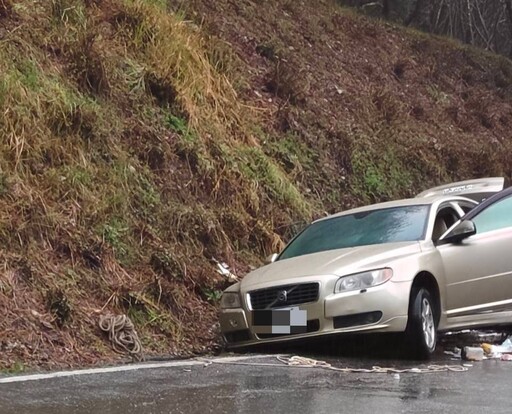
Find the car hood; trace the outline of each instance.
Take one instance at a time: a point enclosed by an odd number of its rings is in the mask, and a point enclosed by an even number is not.
[[[408,255],[421,253],[420,242],[400,242],[363,246],[326,251],[280,260],[262,267],[251,272],[244,277],[241,283],[241,290],[246,291],[278,282],[287,283],[287,279],[294,279],[304,277],[328,275],[336,275],[340,276],[373,268],[388,266],[391,261]]]

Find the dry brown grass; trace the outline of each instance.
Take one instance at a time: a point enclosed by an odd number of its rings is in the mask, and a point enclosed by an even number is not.
[[[0,324],[1,346],[9,348],[0,365],[8,369],[21,364],[68,364],[91,362],[109,349],[95,326],[99,312],[126,312],[135,322],[148,352],[184,353],[209,349],[219,340],[214,325],[215,308],[211,301],[225,285],[210,261],[212,256],[229,262],[237,272],[247,266],[238,257],[264,253],[283,244],[272,228],[270,199],[283,206],[280,220],[309,214],[310,207],[283,170],[264,153],[252,131],[257,115],[242,104],[226,75],[229,65],[218,65],[224,52],[212,55],[212,39],[204,39],[200,28],[178,16],[164,12],[160,5],[139,1],[84,2],[80,0],[54,0],[31,8],[28,2],[17,2],[18,15],[0,46],[0,129],[4,137],[0,144],[0,241],[4,257],[0,293],[0,306],[9,311]],[[251,210],[235,222],[224,219],[226,206],[235,211]],[[235,241],[231,236],[243,228],[247,237]],[[27,321],[21,329],[15,325],[19,317]],[[33,339],[44,329],[42,342]]]
[[[510,174],[511,76],[511,62],[469,51],[445,42],[344,13],[327,0],[312,4],[300,2],[246,3],[238,10],[229,0],[180,2],[129,0],[54,0],[42,2],[0,0],[0,134],[0,306],[5,316],[0,322],[0,367],[12,369],[39,364],[50,366],[89,363],[114,356],[96,326],[99,312],[126,312],[134,321],[149,353],[184,354],[218,348],[215,299],[227,282],[215,273],[211,258],[227,261],[240,276],[264,255],[280,249],[291,225],[357,204],[410,195],[425,186],[447,180],[487,174]],[[275,45],[275,54],[261,53],[265,45]]]

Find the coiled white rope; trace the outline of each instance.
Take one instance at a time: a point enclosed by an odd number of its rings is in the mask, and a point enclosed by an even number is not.
[[[101,330],[107,333],[114,350],[119,353],[128,353],[135,361],[142,361],[143,357],[142,346],[140,340],[132,322],[128,316],[124,315],[101,315],[99,321],[99,326]]]

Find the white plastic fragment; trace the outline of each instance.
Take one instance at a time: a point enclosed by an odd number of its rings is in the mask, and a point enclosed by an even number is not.
[[[216,264],[217,269],[216,270],[220,275],[224,276],[231,282],[235,282],[239,281],[239,278],[229,270],[229,266],[224,262],[220,262],[216,259],[212,257],[212,261]]]
[[[512,353],[512,342],[511,337],[509,337],[500,345],[493,345],[492,348],[492,352],[495,353]]]
[[[444,354],[452,356],[453,358],[460,359],[461,357],[461,349],[457,347],[456,346],[453,350],[453,351],[446,350],[445,349]]]
[[[470,361],[482,361],[484,358],[484,352],[482,348],[480,347],[464,347],[462,354],[463,359]]]

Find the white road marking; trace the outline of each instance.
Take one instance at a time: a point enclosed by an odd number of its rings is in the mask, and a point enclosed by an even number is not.
[[[274,355],[253,355],[251,356],[230,357],[216,358],[205,358],[177,361],[172,361],[161,363],[144,363],[128,365],[103,368],[98,368],[78,370],[54,372],[41,374],[23,375],[4,377],[0,377],[0,384],[40,380],[85,375],[112,373],[148,369],[169,368],[186,366],[187,367],[201,365],[208,365],[212,363],[223,362],[227,363],[231,362],[244,361],[252,359],[268,357]]]

